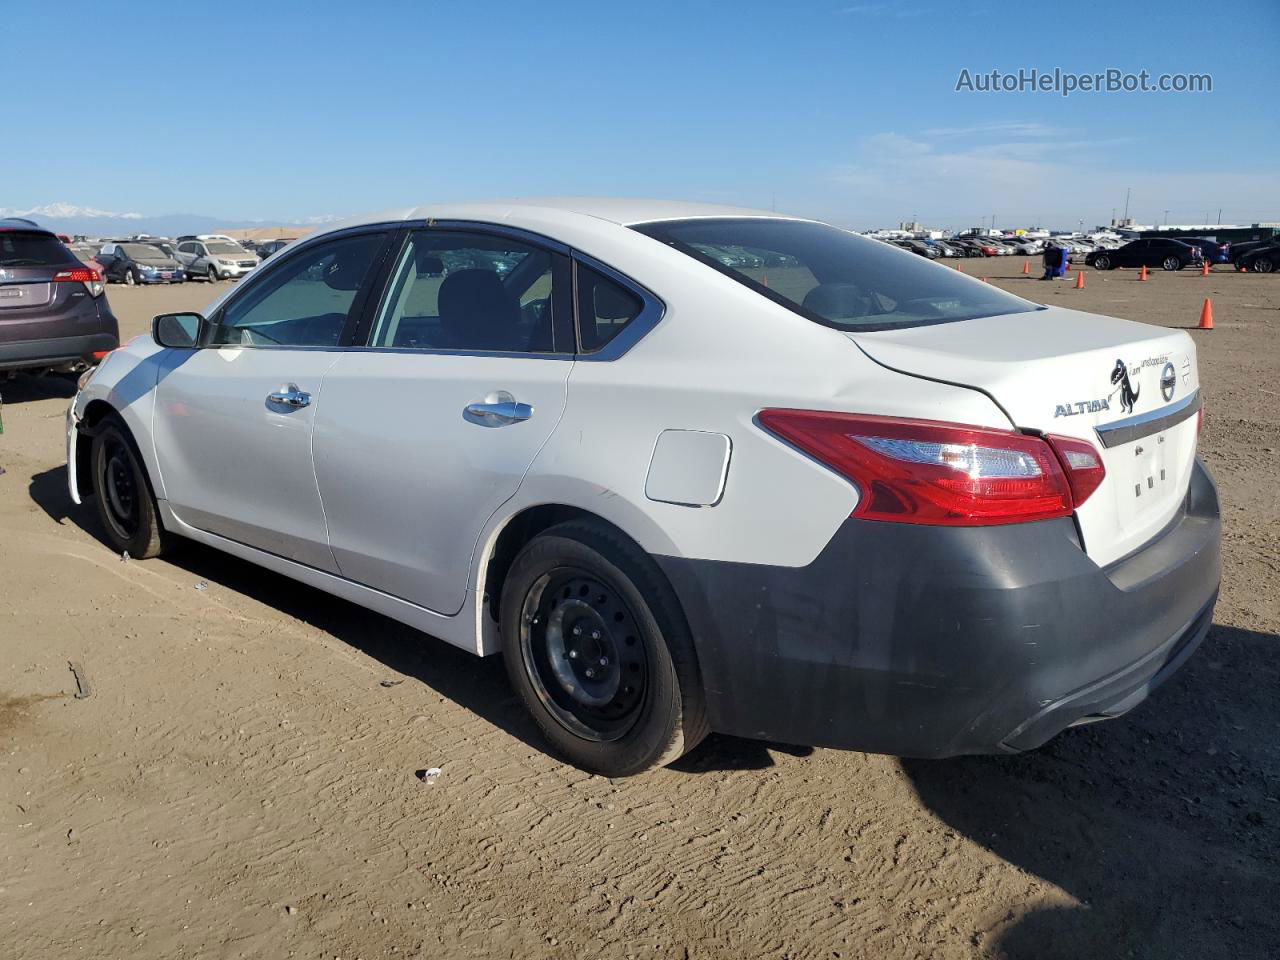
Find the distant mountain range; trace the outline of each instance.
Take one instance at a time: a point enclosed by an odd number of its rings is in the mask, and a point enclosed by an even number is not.
[[[212,233],[235,229],[274,225],[270,221],[232,220],[203,215],[181,213],[153,216],[132,212],[116,212],[62,202],[56,202],[23,210],[0,207],[0,218],[21,217],[33,220],[41,226],[58,233],[96,237],[128,236],[140,233],[172,237],[184,234]],[[298,227],[333,222],[344,218],[337,216],[308,217],[297,223],[279,225]]]

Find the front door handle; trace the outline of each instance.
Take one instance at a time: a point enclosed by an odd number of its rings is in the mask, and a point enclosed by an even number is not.
[[[503,426],[528,420],[532,417],[534,410],[531,405],[516,401],[513,396],[505,391],[498,391],[486,397],[484,401],[471,403],[464,410],[464,418],[475,424],[491,427]]]
[[[311,401],[311,395],[299,389],[296,384],[289,383],[281,387],[279,391],[268,394],[267,402],[271,404],[283,405],[295,408],[307,407]]]

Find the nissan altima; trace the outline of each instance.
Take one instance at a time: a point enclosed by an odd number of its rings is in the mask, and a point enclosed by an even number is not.
[[[624,776],[675,760],[709,732],[922,757],[1032,750],[1067,727],[1124,714],[1179,667],[1207,634],[1219,585],[1220,518],[1215,486],[1196,453],[1202,411],[1195,345],[1185,332],[1033,303],[902,250],[819,222],[754,211],[658,201],[572,200],[416,207],[342,225],[292,244],[200,314],[168,314],[84,377],[66,419],[70,496],[93,500],[109,545],[141,560],[189,537],[411,625],[480,656],[502,655],[509,679],[555,752],[585,770]]]

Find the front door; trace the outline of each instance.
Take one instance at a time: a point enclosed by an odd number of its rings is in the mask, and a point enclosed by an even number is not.
[[[335,572],[311,456],[311,437],[324,374],[340,357],[342,337],[363,305],[373,267],[387,236],[382,232],[367,232],[321,242],[280,261],[235,296],[214,318],[206,347],[190,351],[172,351],[158,383],[154,433],[158,460],[169,504],[179,519],[195,527],[318,569]]]
[[[567,257],[537,244],[490,233],[428,229],[411,232],[399,256],[363,347],[343,354],[324,376],[323,399],[315,420],[315,461],[333,552],[342,575],[437,612],[453,615],[463,606],[473,550],[485,522],[516,490],[530,464],[561,418],[573,356]]]

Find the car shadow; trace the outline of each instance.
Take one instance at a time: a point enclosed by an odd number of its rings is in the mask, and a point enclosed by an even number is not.
[[[76,394],[76,376],[61,374],[48,374],[41,376],[18,374],[11,379],[0,379],[0,401],[6,406],[52,399],[69,399]]]
[[[972,757],[941,761],[900,761],[923,803],[945,823],[1025,872],[1059,888],[1076,903],[1043,905],[1059,898],[1041,889],[1026,906],[990,920],[995,929],[985,947],[990,954],[1014,960],[1093,957],[1224,958],[1275,956],[1280,946],[1280,730],[1277,718],[1280,636],[1215,625],[1201,650],[1176,677],[1126,717],[1068,731],[1038,751],[1010,757]]]
[[[479,658],[441,640],[365,608],[194,541],[180,540],[174,553],[164,559],[193,577],[244,595],[326,633],[382,663],[392,673],[411,678],[505,731],[534,750],[545,752],[548,746],[507,680],[500,656]],[[770,750],[803,757],[813,752],[811,748],[769,744],[713,734],[699,747],[673,765],[680,772],[694,774],[717,771],[762,769],[774,765]],[[77,506],[69,498],[65,465],[32,476],[28,488],[29,496],[55,523],[72,523],[109,548],[90,502]]]

